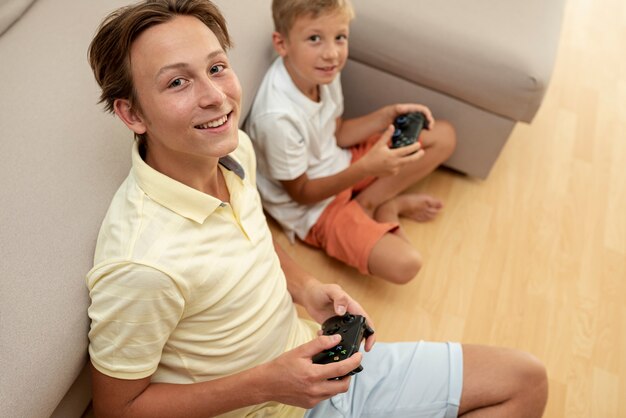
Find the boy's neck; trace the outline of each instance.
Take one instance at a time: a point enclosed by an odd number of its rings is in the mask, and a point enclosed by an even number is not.
[[[219,159],[186,158],[186,156],[180,155],[180,159],[174,154],[163,155],[159,152],[158,147],[153,146],[151,150],[146,153],[144,159],[145,163],[157,171],[185,185],[226,202],[230,200],[229,192],[221,171],[218,167]]]

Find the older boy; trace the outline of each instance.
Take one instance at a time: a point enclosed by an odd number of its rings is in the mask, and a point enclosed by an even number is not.
[[[311,245],[322,248],[330,255],[358,269],[361,273],[375,275],[395,283],[405,283],[414,278],[422,264],[420,253],[415,250],[399,226],[398,217],[403,216],[422,222],[433,219],[442,207],[442,203],[429,195],[402,193],[410,186],[427,175],[450,156],[455,146],[455,132],[448,122],[435,123],[428,108],[415,104],[399,104],[384,107],[358,119],[342,120],[343,100],[339,75],[347,60],[349,27],[354,12],[349,0],[274,0],[272,5],[275,25],[273,44],[279,56],[267,73],[256,97],[245,127],[253,141],[258,160],[258,185],[265,209],[280,223],[292,241],[296,236]],[[389,149],[388,144],[394,128],[390,125],[399,114],[422,111],[429,120],[430,129],[422,134],[419,143],[399,149]]]
[[[90,46],[90,62],[102,91],[102,100],[135,134],[138,140],[132,151],[133,168],[113,199],[99,234],[93,269],[86,275],[92,301],[89,311],[91,322],[89,353],[92,362],[94,407],[97,416],[168,417],[243,417],[362,416],[373,413],[394,416],[401,409],[416,417],[423,410],[433,411],[431,416],[454,416],[459,411],[475,411],[484,407],[498,408],[504,416],[516,416],[509,411],[541,410],[545,401],[543,368],[534,360],[517,352],[493,348],[430,343],[374,344],[373,335],[366,342],[365,371],[352,378],[329,380],[355,369],[364,357],[360,352],[346,360],[328,365],[312,364],[312,356],[337,344],[337,336],[315,336],[320,326],[298,318],[293,302],[301,304],[316,322],[346,311],[367,315],[339,286],[322,284],[295,265],[272,241],[254,183],[255,159],[248,137],[237,129],[240,112],[240,86],[225,53],[230,41],[222,15],[209,0],[147,0],[114,12],[103,23]]]

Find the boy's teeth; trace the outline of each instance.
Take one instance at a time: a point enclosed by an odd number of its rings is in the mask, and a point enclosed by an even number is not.
[[[213,121],[211,121],[201,125],[196,126],[201,129],[205,129],[218,127],[222,125],[227,122],[228,117],[229,116],[225,115],[224,116],[220,118]]]

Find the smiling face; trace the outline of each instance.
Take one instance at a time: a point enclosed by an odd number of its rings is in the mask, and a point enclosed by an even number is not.
[[[216,163],[217,159],[232,152],[238,145],[238,123],[240,115],[241,87],[238,80],[230,65],[226,54],[213,32],[197,18],[188,16],[178,16],[165,23],[153,26],[141,33],[133,43],[130,52],[131,71],[139,109],[131,109],[128,100],[115,101],[115,112],[136,134],[145,134],[147,138],[147,151],[146,162],[165,174],[176,177],[175,172],[191,165],[203,164],[207,159]]]
[[[284,58],[285,66],[296,86],[306,95],[314,101],[319,101],[318,85],[331,83],[344,67],[348,54],[348,43],[350,16],[346,13],[323,13],[319,17],[304,16],[297,18],[287,36],[275,32],[273,36],[274,46],[278,53]]]

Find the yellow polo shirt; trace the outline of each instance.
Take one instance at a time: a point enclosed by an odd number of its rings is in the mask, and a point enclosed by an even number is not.
[[[220,166],[230,193],[230,203],[226,203],[176,181],[151,168],[141,159],[136,144],[132,152],[132,170],[114,197],[101,227],[96,248],[93,268],[86,276],[92,302],[88,312],[91,319],[89,351],[93,365],[103,374],[122,379],[137,379],[152,376],[152,382],[189,383],[209,380],[232,374],[272,360],[284,352],[311,340],[316,336],[317,325],[298,318],[277,257],[255,185],[255,158],[249,137],[240,131],[238,148],[229,156],[222,159]],[[305,410],[276,403],[269,403],[235,411],[224,416],[242,417],[250,416],[302,417]]]

